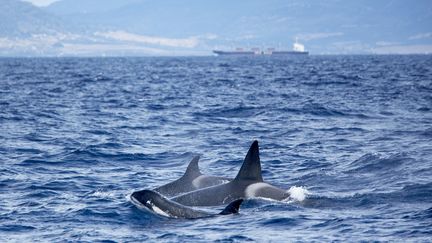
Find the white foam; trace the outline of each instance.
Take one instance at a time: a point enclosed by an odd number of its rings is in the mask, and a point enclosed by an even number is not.
[[[113,198],[115,197],[115,193],[111,191],[111,192],[104,191],[98,190],[91,194],[91,195],[96,197],[103,198]]]
[[[310,193],[306,188],[302,187],[293,186],[287,191],[291,194],[290,195],[289,199],[292,200],[301,202],[302,201],[306,199],[307,195],[311,194]]]

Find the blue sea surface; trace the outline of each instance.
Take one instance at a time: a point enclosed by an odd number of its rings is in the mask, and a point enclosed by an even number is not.
[[[323,241],[432,241],[432,55],[413,56],[315,56],[292,58],[257,57],[253,58],[189,57],[105,58],[0,58],[0,242],[31,242],[85,241],[122,242],[160,241],[164,242]],[[134,190],[157,187],[180,177],[193,156],[201,155],[200,169],[207,174],[235,177],[253,139],[259,140],[264,180],[287,190],[294,186],[308,191],[305,200],[280,202],[249,198],[241,207],[240,214],[192,220],[164,218],[136,208],[128,198]],[[210,208],[217,211],[224,207]]]

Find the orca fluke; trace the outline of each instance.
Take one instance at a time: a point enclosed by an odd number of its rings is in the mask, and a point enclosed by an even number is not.
[[[167,217],[176,218],[194,219],[213,216],[217,214],[211,214],[204,211],[198,210],[182,205],[171,200],[163,196],[157,192],[150,190],[143,190],[135,192],[130,196],[133,203],[137,206],[141,208],[143,207],[148,210],[156,214]],[[219,215],[224,215],[235,214],[239,212],[239,208],[244,199],[239,199],[230,203],[223,211],[219,213]]]

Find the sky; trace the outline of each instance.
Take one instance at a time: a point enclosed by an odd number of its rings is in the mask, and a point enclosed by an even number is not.
[[[29,2],[30,2],[35,5],[38,6],[47,6],[54,2],[59,1],[57,0],[23,0]]]

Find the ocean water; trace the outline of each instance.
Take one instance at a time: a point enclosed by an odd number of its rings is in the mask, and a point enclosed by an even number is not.
[[[60,241],[113,242],[160,241],[164,242],[323,241],[432,241],[432,56],[314,56],[295,58],[268,58],[174,57],[146,58],[0,58],[0,242],[56,242]],[[240,214],[193,220],[163,218],[138,209],[129,201],[129,195],[135,190],[160,186],[181,176],[191,158],[197,154],[201,155],[200,169],[207,174],[234,177],[239,169],[253,139],[259,140],[264,180],[294,193],[298,199],[281,202],[249,198],[241,207]],[[223,206],[207,209],[219,211]]]

